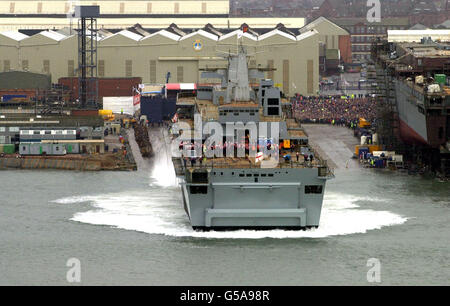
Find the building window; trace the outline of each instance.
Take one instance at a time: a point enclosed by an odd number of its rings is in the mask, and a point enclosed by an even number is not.
[[[15,12],[15,2],[11,2],[10,5],[10,12],[11,14]]]
[[[151,60],[150,63],[150,82],[152,83],[156,83],[157,81],[156,64],[156,60]]]
[[[283,91],[286,95],[287,94],[289,93],[290,85],[290,65],[289,60],[283,60]]]
[[[268,60],[268,68],[272,70],[269,70],[268,72],[268,79],[273,80],[274,80],[274,60]]]
[[[6,131],[5,127],[0,127],[0,132],[5,132]]]
[[[22,70],[27,71],[29,70],[29,61],[27,60],[22,60]]]
[[[125,3],[121,2],[120,5],[120,13],[123,14],[124,14],[125,10]]]
[[[148,14],[152,13],[152,3],[148,3],[147,6],[147,12]]]
[[[177,82],[181,83],[184,82],[184,70],[183,66],[178,66],[177,69]]]
[[[40,1],[37,5],[37,13],[40,14],[42,13],[42,9],[43,5]]]
[[[75,75],[75,65],[74,60],[68,60],[68,76],[70,77],[74,77]]]
[[[20,131],[19,127],[10,127],[9,130],[11,132],[19,132]]]
[[[10,61],[8,60],[4,60],[3,62],[4,66],[3,64],[4,68],[4,72],[9,72],[11,70]]]
[[[314,88],[314,64],[313,60],[308,60],[307,63],[307,93],[309,94],[313,94]]]
[[[103,60],[99,60],[98,63],[98,76],[101,77],[105,77],[105,61]]]
[[[132,77],[133,73],[132,68],[132,60],[126,60],[126,69],[125,73],[126,77]]]
[[[43,63],[43,72],[47,74],[50,74],[50,61],[48,60],[44,60]]]
[[[179,3],[174,3],[174,13],[177,14],[179,13]]]
[[[202,13],[205,14],[207,13],[207,3],[202,3]]]

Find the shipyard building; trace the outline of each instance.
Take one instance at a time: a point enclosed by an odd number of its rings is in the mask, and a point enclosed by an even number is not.
[[[250,56],[249,66],[256,68],[269,68],[265,77],[274,81],[287,97],[297,93],[305,95],[317,95],[319,88],[319,73],[327,70],[327,66],[336,69],[341,62],[351,61],[349,33],[325,19],[320,19],[312,24],[296,28],[289,28],[280,22],[269,29],[254,27],[244,24],[234,29],[220,29],[211,24],[206,24],[200,29],[186,29],[173,24],[166,28],[154,30],[135,25],[123,30],[111,30],[101,29],[98,34],[98,78],[140,77],[144,83],[150,84],[179,83],[203,83],[214,84],[220,81],[213,79],[200,79],[201,71],[206,69],[225,67],[227,53],[236,53],[238,38],[242,38],[242,42]],[[8,31],[0,33],[0,71],[27,71],[51,75],[52,83],[57,83],[60,78],[77,77],[78,51],[78,37],[67,28],[58,30],[32,31]],[[259,80],[250,80],[256,84]]]

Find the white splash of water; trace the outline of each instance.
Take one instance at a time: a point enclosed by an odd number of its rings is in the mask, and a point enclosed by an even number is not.
[[[386,211],[378,211],[367,209],[361,209],[355,202],[362,201],[375,201],[369,198],[352,196],[336,193],[328,193],[325,197],[320,226],[319,228],[305,231],[286,231],[282,230],[260,231],[247,230],[224,232],[197,232],[193,231],[182,207],[179,188],[168,188],[162,189],[150,188],[149,192],[122,193],[93,196],[64,198],[54,201],[61,204],[72,204],[88,202],[96,209],[85,212],[77,213],[71,220],[83,223],[108,226],[152,234],[157,234],[175,237],[183,237],[240,239],[285,238],[321,238],[333,236],[366,233],[367,231],[380,229],[387,226],[399,225],[407,221],[405,217]]]
[[[168,133],[165,129],[154,129],[149,131],[150,138],[152,139],[152,144],[154,152],[154,156],[152,160],[153,164],[153,167],[151,171],[151,177],[155,181],[150,185],[155,185],[161,187],[174,187],[178,186],[178,182],[174,168],[172,163],[170,149],[170,141]]]

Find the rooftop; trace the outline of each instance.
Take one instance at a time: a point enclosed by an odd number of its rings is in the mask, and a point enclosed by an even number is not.
[[[133,26],[123,30],[119,29],[108,29],[103,28],[99,30],[98,41],[104,41],[119,36],[125,37],[133,41],[138,42],[157,36],[161,36],[176,41],[182,41],[190,38],[196,35],[199,35],[214,41],[222,41],[237,36],[241,36],[256,41],[261,41],[276,36],[280,36],[295,41],[301,41],[318,33],[314,30],[310,30],[297,35],[299,33],[298,28],[288,28],[283,24],[278,23],[275,27],[267,28],[248,28],[248,31],[244,33],[242,29],[248,24],[244,23],[237,28],[216,28],[210,24],[201,29],[186,29],[182,32],[176,24],[172,24],[168,27],[163,29],[157,29],[145,28],[139,24]],[[76,35],[76,31],[65,26],[57,31],[51,30],[42,31],[36,30],[4,31],[0,33],[2,35],[18,41],[26,40],[37,35],[41,35],[56,41],[60,41]]]

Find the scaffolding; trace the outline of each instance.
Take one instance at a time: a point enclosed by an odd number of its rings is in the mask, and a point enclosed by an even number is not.
[[[372,95],[376,101],[377,109],[377,131],[380,143],[388,150],[396,151],[400,153],[404,153],[405,147],[399,136],[400,132],[399,120],[396,97],[395,81],[395,71],[393,71],[391,67],[387,66],[386,61],[381,60],[379,59],[389,54],[389,45],[378,42],[374,42],[372,46],[372,56],[373,62],[369,63],[368,68],[368,80],[371,85],[370,90]]]
[[[99,6],[76,6],[76,14],[79,19],[78,22],[78,66],[79,88],[79,104],[81,108],[98,108],[98,93],[97,58],[97,41],[98,43],[97,34],[98,34],[97,19],[99,15]]]

